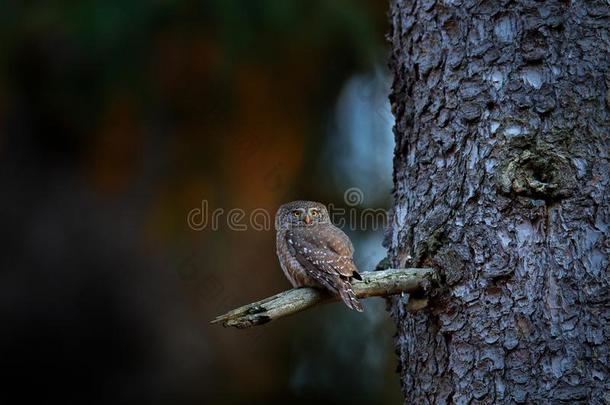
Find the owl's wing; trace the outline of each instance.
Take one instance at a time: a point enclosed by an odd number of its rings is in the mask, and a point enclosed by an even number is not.
[[[350,277],[362,280],[352,260],[353,247],[347,236],[337,228],[333,227],[318,227],[314,230],[310,228],[288,230],[286,234],[286,240],[289,251],[303,267],[308,275],[333,293],[338,294],[349,308],[359,311],[363,309],[354,292],[350,283]]]
[[[310,272],[316,270],[332,276],[337,275],[345,277],[353,277],[360,279],[357,269],[352,260],[353,247],[348,237],[339,229],[333,226],[324,227],[308,228],[289,230],[286,235],[288,245],[295,257],[304,268]]]
[[[347,256],[351,258],[353,256],[354,250],[352,243],[349,237],[339,228],[333,225],[328,225],[324,227],[328,230],[327,231],[332,237],[326,239],[327,247],[338,254],[342,256]]]

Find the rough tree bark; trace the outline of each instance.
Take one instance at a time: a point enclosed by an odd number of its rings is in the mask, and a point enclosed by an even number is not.
[[[398,329],[395,342],[406,403],[610,403],[610,319],[609,234],[610,32],[610,6],[606,1],[460,0],[394,0],[390,10],[392,51],[390,65],[395,77],[390,98],[395,116],[394,206],[386,242],[392,267],[435,267],[444,273],[445,286],[423,311],[409,313],[405,298],[391,298],[390,309]]]

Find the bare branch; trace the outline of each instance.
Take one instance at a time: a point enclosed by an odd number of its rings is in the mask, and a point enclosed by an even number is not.
[[[299,312],[318,304],[328,302],[337,301],[339,298],[324,291],[312,288],[296,288],[291,290],[285,291],[268,298],[238,308],[216,318],[210,323],[221,323],[226,327],[233,326],[239,328],[244,328],[263,324],[279,318]],[[411,293],[425,290],[436,278],[436,270],[429,268],[410,268],[406,269],[390,269],[379,271],[361,273],[363,281],[353,280],[352,286],[357,298],[365,298],[375,296],[388,296],[404,292]]]

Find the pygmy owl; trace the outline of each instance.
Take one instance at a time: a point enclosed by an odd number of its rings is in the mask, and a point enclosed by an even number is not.
[[[276,228],[277,255],[282,268],[286,276],[295,288],[305,286],[323,288],[340,297],[349,308],[362,312],[362,306],[353,292],[350,282],[352,278],[362,280],[352,259],[354,249],[348,236],[331,223],[327,209],[323,204],[311,201],[294,201],[281,206],[277,212],[275,220]]]

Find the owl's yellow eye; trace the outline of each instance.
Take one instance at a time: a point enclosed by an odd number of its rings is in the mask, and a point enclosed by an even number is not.
[[[319,212],[317,210],[313,210],[311,213],[312,216],[314,217],[318,216]]]
[[[293,211],[292,213],[294,217],[298,217],[300,216],[300,212],[298,211]]]

